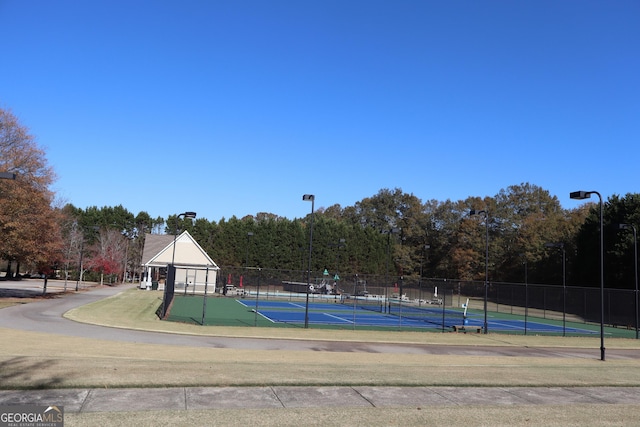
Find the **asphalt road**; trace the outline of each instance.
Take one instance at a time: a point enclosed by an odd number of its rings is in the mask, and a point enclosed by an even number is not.
[[[491,356],[507,356],[591,358],[599,358],[599,349],[567,348],[539,348],[504,346],[474,346],[388,343],[338,342],[330,341],[273,339],[200,336],[131,330],[92,325],[80,323],[64,318],[63,314],[69,310],[116,294],[131,287],[131,285],[121,285],[112,287],[106,286],[46,299],[31,303],[12,306],[0,310],[0,327],[114,341],[198,347],[270,350],[383,353]],[[1,282],[0,287],[5,295],[14,289],[18,292],[42,285],[37,280],[16,282]],[[640,352],[636,350],[620,349],[607,349],[608,360],[623,359],[640,359]],[[55,290],[57,285],[49,286],[49,290]]]

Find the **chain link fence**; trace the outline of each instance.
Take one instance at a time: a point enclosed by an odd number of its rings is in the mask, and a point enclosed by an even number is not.
[[[523,317],[526,335],[527,319],[543,319],[565,323],[599,325],[601,308],[604,308],[604,324],[608,327],[637,331],[637,292],[633,290],[604,289],[604,300],[601,307],[600,289],[574,286],[488,282],[485,301],[485,281],[469,281],[445,279],[425,279],[386,275],[359,275],[351,274],[338,277],[333,273],[323,272],[313,272],[309,280],[306,271],[231,267],[222,267],[217,276],[216,293],[231,298],[298,301],[306,299],[306,290],[310,288],[309,299],[313,302],[328,301],[339,302],[380,300],[382,305],[395,301],[414,306],[437,307],[462,311],[464,307],[475,312],[484,311],[485,303],[487,312]],[[213,285],[208,292],[213,292]]]

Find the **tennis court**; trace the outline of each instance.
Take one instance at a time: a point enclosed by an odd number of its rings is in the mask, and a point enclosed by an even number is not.
[[[353,325],[385,328],[450,329],[464,325],[469,330],[484,327],[484,313],[467,312],[465,321],[463,309],[446,308],[439,306],[418,306],[407,304],[374,304],[348,300],[344,303],[309,302],[308,323],[316,325],[331,325],[347,327]],[[306,305],[305,301],[260,301],[243,299],[236,301],[270,323],[305,324]],[[496,313],[488,313],[487,318],[487,329],[491,331],[522,333],[526,330],[531,333],[563,333],[563,325],[518,319],[509,319]],[[596,334],[597,331],[571,326],[564,329],[565,333],[574,334]]]
[[[207,297],[195,295],[176,295],[167,320],[202,325],[229,326],[251,326],[285,328],[304,328],[306,323],[311,328],[450,332],[462,329],[466,332],[484,332],[484,312],[477,303],[464,314],[464,306],[460,307],[449,298],[444,299],[445,304],[418,304],[414,301],[404,303],[387,299],[385,303],[351,297],[343,298],[323,298],[315,297],[309,301],[308,318],[305,323],[306,302],[304,297],[275,297],[256,298],[250,295],[239,298]],[[487,332],[493,333],[570,336],[593,336],[599,334],[599,324],[574,319],[550,318],[519,313],[499,312],[488,310],[487,315]],[[631,338],[636,334],[633,329],[610,326],[605,326],[604,332],[607,337]]]

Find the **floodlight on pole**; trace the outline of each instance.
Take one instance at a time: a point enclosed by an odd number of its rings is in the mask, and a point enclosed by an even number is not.
[[[311,194],[306,194],[302,196],[302,201],[310,201],[312,205],[311,210],[311,222],[310,226],[309,249],[308,267],[307,276],[306,303],[305,308],[305,322],[304,327],[308,329],[309,317],[309,294],[311,285],[310,281],[311,277],[312,251],[313,231],[314,210],[314,206],[315,196]]]
[[[489,229],[488,212],[485,210],[478,210],[472,209],[470,211],[470,215],[479,215],[484,214],[485,226],[485,281],[484,285],[485,289],[484,300],[484,333],[487,334],[488,332],[487,312],[488,292],[488,267],[489,237]]]
[[[576,191],[570,193],[570,199],[582,200],[590,198],[591,194],[596,194],[599,199],[600,223],[600,287],[601,307],[600,322],[601,360],[605,361],[604,332],[604,244],[603,221],[603,202],[601,194],[596,191]]]
[[[563,242],[556,242],[552,243],[546,243],[544,246],[548,248],[557,248],[561,249],[562,253],[562,275],[563,297],[563,336],[566,336],[566,255],[565,246]]]
[[[14,173],[4,172],[0,172],[0,179],[4,179],[15,180],[17,175]]]
[[[627,230],[631,229],[633,231],[634,247],[634,265],[635,287],[635,295],[634,299],[635,313],[635,319],[636,339],[640,338],[639,337],[639,314],[638,291],[638,261],[637,238],[637,230],[635,226],[636,225],[620,223],[622,224],[617,224],[617,228],[620,230]]]
[[[196,218],[196,212],[187,211],[176,216],[175,225],[174,238],[173,247],[172,260],[171,264],[173,267],[175,259],[176,243],[176,242],[178,230],[178,221],[180,217],[192,219]]]

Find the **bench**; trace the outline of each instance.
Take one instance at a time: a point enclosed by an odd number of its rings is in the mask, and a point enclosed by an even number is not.
[[[476,326],[463,325],[459,326],[454,326],[452,327],[454,332],[461,332],[465,333],[468,331],[472,330],[476,330],[477,333],[481,333],[483,328],[482,326]]]

